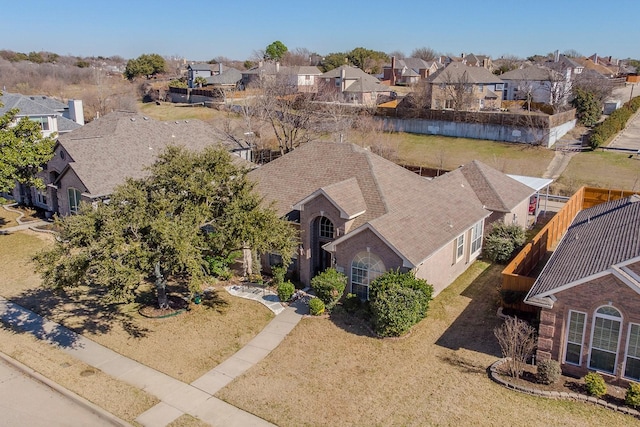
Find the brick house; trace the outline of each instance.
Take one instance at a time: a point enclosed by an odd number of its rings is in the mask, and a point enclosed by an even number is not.
[[[435,293],[442,291],[470,266],[480,254],[485,221],[492,213],[486,209],[461,167],[433,180],[425,179],[356,145],[345,143],[310,142],[276,160],[251,171],[248,177],[256,181],[256,189],[264,198],[266,203],[272,203],[280,216],[288,218],[299,230],[300,243],[293,269],[302,284],[309,285],[312,276],[332,266],[348,276],[348,291],[367,299],[370,282],[385,271],[392,269],[411,270],[434,286]],[[278,262],[278,257],[272,255],[263,259],[265,269]],[[523,196],[527,203],[532,190],[528,189]]]
[[[525,303],[541,308],[537,355],[538,359],[552,359],[560,362],[565,373],[581,376],[590,371],[600,371],[606,378],[640,381],[640,196],[635,195],[592,207],[578,213],[542,271],[525,298]]]
[[[322,74],[319,78],[318,92],[321,99],[333,100],[371,107],[377,106],[379,97],[383,97],[387,98],[392,95],[392,91],[389,86],[384,85],[375,77],[366,73],[360,69],[355,67],[345,65],[334,69]]]
[[[487,68],[470,66],[460,62],[451,62],[445,68],[441,69],[427,79],[427,100],[428,108],[435,109],[451,109],[465,111],[496,110],[500,108],[503,97],[504,83],[500,78],[492,73]]]
[[[194,150],[199,150],[211,145],[221,145],[246,160],[250,151],[248,147],[242,147],[229,143],[222,143],[212,127],[199,120],[186,120],[170,122],[160,122],[136,113],[114,112],[97,119],[74,131],[59,137],[54,147],[54,157],[48,162],[43,178],[47,187],[46,210],[64,215],[76,213],[81,202],[92,203],[107,199],[117,185],[124,183],[126,178],[143,178],[146,174],[145,167],[151,165],[162,150],[169,145],[181,145]]]

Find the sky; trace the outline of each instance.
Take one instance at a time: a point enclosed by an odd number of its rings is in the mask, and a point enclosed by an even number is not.
[[[128,60],[147,52],[179,57],[192,61],[203,61],[221,57],[245,61],[274,41],[281,40],[290,50],[305,48],[320,55],[349,51],[356,47],[386,52],[399,51],[409,56],[415,48],[428,47],[438,52],[459,55],[464,52],[489,55],[495,59],[503,55],[527,56],[574,50],[582,54],[640,59],[640,0],[597,1],[593,0],[454,0],[378,1],[345,0],[330,2],[302,0],[247,0],[239,1],[217,0],[166,1],[156,0],[67,0],[60,2],[37,0],[10,0],[1,3],[0,48],[18,52],[45,51],[74,56],[120,56]]]

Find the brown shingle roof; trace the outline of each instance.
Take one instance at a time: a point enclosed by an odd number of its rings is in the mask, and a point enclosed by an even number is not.
[[[631,259],[640,257],[640,195],[634,195],[623,199],[601,204],[579,212],[527,295],[525,301],[536,301],[549,295],[560,288],[565,288],[603,272],[618,264]]]
[[[473,67],[457,62],[452,62],[444,68],[438,71],[428,78],[428,81],[437,84],[451,84],[461,82],[467,82],[473,84],[488,84],[503,83],[503,81],[497,76],[492,73],[487,69],[483,67]]]
[[[159,122],[136,113],[116,112],[95,120],[72,132],[61,136],[57,141],[71,158],[70,168],[74,170],[91,195],[97,196],[108,195],[113,191],[114,187],[124,182],[127,177],[140,178],[146,175],[145,167],[150,166],[162,150],[169,145],[180,145],[193,150],[199,150],[211,145],[223,145],[231,148],[226,144],[222,143],[211,126],[199,120],[185,120],[170,122]]]
[[[413,173],[356,145],[324,142],[312,142],[303,145],[292,152],[249,173],[249,177],[257,182],[256,188],[264,197],[267,202],[275,202],[279,214],[283,216],[291,211],[295,204],[320,189],[354,179],[360,189],[366,208],[365,212],[355,219],[352,231],[364,225],[373,229],[413,265],[418,265],[436,251],[489,214],[464,178],[461,173],[453,172],[439,179],[437,183],[428,181]],[[338,244],[341,238],[333,242]]]
[[[535,193],[535,190],[477,160],[475,160],[470,163],[461,167],[461,171],[479,198],[488,210],[499,212],[509,212],[519,204]]]

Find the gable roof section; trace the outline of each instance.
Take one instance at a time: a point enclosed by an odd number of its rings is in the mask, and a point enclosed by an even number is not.
[[[475,160],[470,163],[461,167],[460,170],[467,180],[480,200],[487,209],[498,212],[509,212],[524,200],[528,200],[531,195],[535,194],[535,190],[477,160]]]
[[[549,68],[542,66],[534,65],[524,68],[511,70],[500,75],[501,80],[512,80],[535,81],[549,81],[553,78],[555,82],[558,78],[558,72]]]
[[[349,178],[349,179],[320,188],[300,202],[294,204],[294,209],[300,210],[305,203],[313,199],[319,195],[323,195],[332,202],[341,213],[341,218],[350,220],[362,214],[366,211],[366,204],[356,178]]]
[[[77,175],[92,196],[102,196],[110,194],[116,186],[124,182],[125,178],[141,178],[147,175],[146,167],[151,165],[162,150],[169,145],[180,145],[193,150],[200,150],[211,145],[222,145],[229,148],[229,144],[223,143],[217,138],[213,129],[208,125],[198,120],[187,120],[171,122],[159,122],[136,113],[114,112],[97,119],[74,131],[59,137],[57,142],[73,159],[69,166]]]
[[[598,205],[578,213],[524,300],[535,305],[544,304],[544,299],[554,293],[577,285],[599,275],[615,272],[616,267],[632,259],[640,259],[640,196],[636,194],[626,198]]]
[[[360,68],[345,65],[335,68],[321,75],[321,78],[337,78],[341,77],[343,69],[345,73],[345,79],[352,80],[358,79],[362,79],[366,81],[375,82],[380,82],[377,78],[363,71]]]
[[[239,70],[232,68],[227,68],[220,74],[214,75],[206,78],[206,83],[213,85],[217,84],[220,85],[232,85],[238,83],[242,78],[242,74]]]
[[[440,248],[489,214],[461,174],[448,174],[436,183],[425,179],[356,145],[344,143],[309,142],[282,157],[250,172],[248,176],[256,181],[256,188],[267,203],[274,202],[278,213],[283,216],[289,213],[297,203],[321,189],[335,198],[348,196],[337,196],[338,190],[356,190],[349,182],[355,180],[364,200],[365,212],[355,218],[351,232],[333,241],[336,246],[362,227],[370,228],[411,264],[418,265]]]
[[[15,108],[19,109],[18,117],[27,116],[58,116],[67,106],[55,100],[45,101],[42,96],[27,96],[19,94],[8,93],[4,93],[0,98],[0,102],[5,106],[0,107],[0,114],[3,114],[10,110]]]
[[[444,68],[436,72],[429,77],[427,81],[437,84],[451,84],[461,82],[465,80],[469,83],[478,84],[490,84],[503,83],[503,81],[497,76],[492,73],[487,69],[483,67],[473,67],[457,62],[452,62]]]

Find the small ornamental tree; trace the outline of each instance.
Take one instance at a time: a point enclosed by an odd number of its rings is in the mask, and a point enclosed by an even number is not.
[[[593,396],[599,398],[606,394],[607,389],[606,384],[603,377],[599,373],[593,372],[589,372],[584,378],[585,385],[588,393]]]
[[[521,247],[526,240],[526,235],[524,229],[520,226],[516,224],[509,225],[502,223],[496,223],[485,239],[483,250],[485,256],[494,262],[505,263],[510,259],[515,250]]]
[[[579,88],[577,88],[574,93],[574,97],[571,103],[574,108],[576,108],[577,119],[585,126],[590,127],[596,124],[600,118],[601,112],[601,105],[593,93]]]
[[[503,324],[503,325],[494,329],[494,333],[499,343],[503,356],[508,359],[506,362],[511,376],[518,378],[522,375],[527,360],[533,353],[535,349],[537,341],[535,329],[526,322],[514,317],[508,317]]]
[[[311,279],[311,286],[318,298],[325,304],[325,308],[330,311],[342,296],[346,287],[347,281],[347,277],[333,268],[329,268]]]
[[[434,288],[424,280],[416,278],[413,272],[402,273],[398,271],[389,271],[373,281],[370,287],[370,302],[373,319],[373,325],[376,332],[381,336],[400,336],[408,332],[411,327],[426,316]]]

